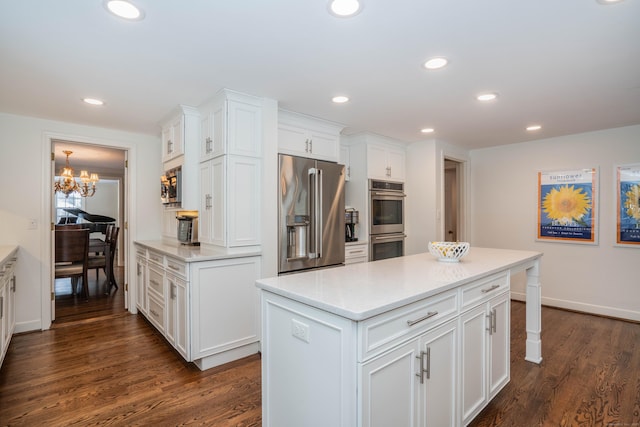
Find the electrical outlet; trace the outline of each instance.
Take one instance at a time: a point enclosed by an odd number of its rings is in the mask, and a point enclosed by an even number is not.
[[[28,222],[27,229],[29,230],[33,230],[37,229],[37,220],[35,219],[29,219]]]
[[[296,320],[297,319],[292,319],[291,324],[291,332],[293,336],[309,344],[310,337],[310,333],[309,326],[303,323]]]

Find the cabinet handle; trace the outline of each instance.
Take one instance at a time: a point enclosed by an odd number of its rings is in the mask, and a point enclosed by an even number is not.
[[[205,150],[207,154],[211,153],[212,149],[212,139],[209,137],[207,137],[206,140],[206,150]]]
[[[160,285],[157,281],[153,280],[148,281],[153,285],[157,286],[161,286]]]
[[[438,313],[438,311],[433,311],[435,312],[429,312],[424,316],[418,319],[414,320],[407,320],[407,322],[408,326],[412,326],[418,323],[437,315]]]
[[[150,309],[152,310],[149,310],[152,315],[157,318],[159,318],[158,312],[157,314],[154,310]]]
[[[170,140],[168,140],[167,143],[167,154],[171,154],[173,151],[173,142]]]
[[[423,384],[425,375],[426,373],[426,379],[430,379],[430,347],[427,347],[426,351],[421,351],[419,356],[416,356],[417,359],[419,359],[419,373],[416,373],[416,376],[420,378],[420,383]],[[426,360],[427,366],[425,370],[424,366],[424,358],[426,356],[427,362]]]
[[[311,139],[309,139],[309,152],[312,153],[313,151],[313,140]]]
[[[206,194],[205,197],[205,209],[209,210],[212,206],[212,197],[210,194]]]
[[[3,297],[0,297],[0,319],[4,318],[3,317],[4,300]]]
[[[347,175],[349,178],[351,174],[350,173],[350,166],[348,166],[347,169]]]
[[[141,275],[141,265],[139,264],[137,264],[137,275]]]
[[[349,255],[353,255],[357,254],[364,253],[364,250],[358,250],[354,251],[351,251],[350,250]]]
[[[15,294],[16,288],[16,276],[13,276],[11,280],[12,280],[12,284],[11,289]]]
[[[386,167],[386,175],[387,177],[391,177],[391,167]]]
[[[180,269],[180,267],[172,264],[168,264],[167,266],[175,271],[179,271]]]
[[[482,289],[481,292],[483,293],[487,293],[492,291],[500,287],[500,286],[501,285],[495,284],[490,287],[491,288]]]
[[[486,316],[489,320],[489,327],[486,329],[489,331],[489,335],[491,335],[497,331],[497,314],[496,309],[492,309],[492,311]]]
[[[307,152],[308,154],[309,150],[309,140],[307,139],[305,139],[305,152]]]

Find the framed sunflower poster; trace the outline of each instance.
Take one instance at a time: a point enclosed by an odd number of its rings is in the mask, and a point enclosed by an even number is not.
[[[619,245],[640,247],[640,164],[624,165],[616,167],[616,186],[617,212],[616,243]]]
[[[597,214],[596,210],[598,193],[597,184],[598,180],[596,168],[566,170],[538,173],[538,206],[537,239],[543,241],[551,241],[571,243],[597,244]]]

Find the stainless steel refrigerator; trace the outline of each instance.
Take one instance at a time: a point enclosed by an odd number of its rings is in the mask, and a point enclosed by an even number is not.
[[[279,274],[301,270],[343,264],[345,253],[344,166],[335,163],[279,154]]]

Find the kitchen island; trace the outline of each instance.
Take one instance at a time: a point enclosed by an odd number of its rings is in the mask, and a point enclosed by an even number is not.
[[[136,241],[136,304],[138,309],[186,361],[193,362],[202,371],[258,352],[260,335],[259,297],[254,284],[261,271],[261,251],[256,247],[225,248],[210,246],[185,246],[176,242],[156,241]]]
[[[428,254],[423,254],[258,280],[262,303],[262,330],[263,426],[360,426],[383,425],[414,426],[420,425],[451,426],[467,425],[509,381],[510,304],[509,289],[511,274],[525,270],[527,275],[526,361],[541,362],[539,258],[543,255],[537,252],[471,248],[469,254],[458,263],[442,263]]]

